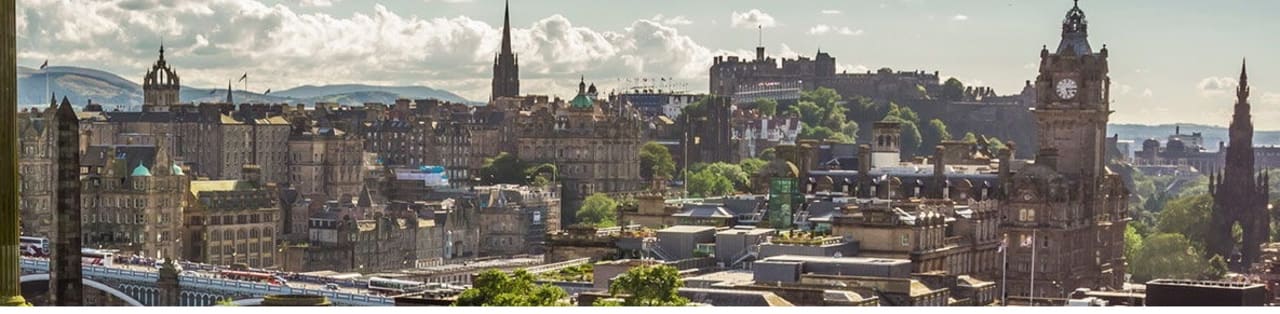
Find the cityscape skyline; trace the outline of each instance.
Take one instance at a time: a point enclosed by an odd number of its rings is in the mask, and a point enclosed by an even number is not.
[[[1015,94],[1037,71],[1029,49],[990,49],[994,47],[1037,47],[1058,34],[1057,24],[1043,21],[1061,19],[1058,2],[988,1],[961,4],[933,1],[904,0],[808,3],[784,8],[761,2],[702,2],[679,6],[616,4],[568,1],[563,5],[532,5],[523,1],[512,1],[513,46],[523,60],[525,92],[571,97],[578,75],[608,91],[617,89],[625,78],[669,77],[687,85],[690,92],[705,92],[706,71],[715,55],[752,56],[760,26],[769,56],[810,57],[819,49],[832,54],[840,71],[858,72],[887,66],[899,70],[939,71],[943,78],[955,76],[969,85],[992,86],[1000,94]],[[249,71],[254,92],[305,85],[355,83],[382,85],[419,85],[451,91],[472,100],[489,99],[490,65],[501,37],[501,1],[315,1],[287,2],[247,0],[153,4],[131,0],[65,5],[56,1],[31,1],[18,4],[19,65],[35,68],[42,63],[100,68],[134,81],[153,59],[163,41],[171,61],[181,66],[189,86],[214,88]],[[1247,56],[1258,74],[1254,80],[1257,128],[1280,130],[1280,82],[1268,77],[1280,64],[1264,56],[1280,54],[1279,48],[1257,41],[1278,23],[1258,15],[1277,3],[1248,1],[1219,4],[1139,1],[1086,3],[1099,26],[1118,26],[1122,20],[1126,29],[1095,34],[1094,43],[1115,48],[1114,92],[1115,123],[1161,124],[1174,122],[1225,125],[1230,112],[1234,65]],[[1172,23],[1164,17],[1194,17],[1198,23]],[[1184,115],[1187,110],[1205,111],[1205,115]],[[1010,25],[1031,25],[1011,30]]]

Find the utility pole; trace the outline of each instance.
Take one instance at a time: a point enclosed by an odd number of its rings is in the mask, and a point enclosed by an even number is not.
[[[19,189],[17,118],[16,23],[16,0],[0,0],[0,40],[0,109],[0,155],[4,161],[0,168],[0,178],[4,178],[8,181],[0,185],[0,306],[23,306],[27,304],[20,291],[19,238],[20,232]]]

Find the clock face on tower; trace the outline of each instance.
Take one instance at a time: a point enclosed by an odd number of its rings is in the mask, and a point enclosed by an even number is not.
[[[1077,83],[1073,80],[1069,78],[1060,80],[1056,85],[1057,94],[1061,99],[1068,100],[1072,99],[1076,96],[1078,87]]]

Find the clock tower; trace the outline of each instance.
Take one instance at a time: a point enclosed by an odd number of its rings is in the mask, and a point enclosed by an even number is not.
[[[1062,34],[1057,50],[1041,49],[1040,70],[1035,82],[1037,98],[1034,110],[1040,147],[1034,163],[1020,168],[1002,182],[1006,192],[1001,201],[1001,231],[1009,240],[1006,292],[1011,296],[1028,300],[1065,297],[1077,288],[1118,289],[1124,284],[1126,268],[1123,233],[1127,223],[1127,201],[1129,193],[1120,177],[1106,169],[1106,131],[1110,109],[1107,48],[1094,52],[1088,41],[1088,24],[1078,3],[1067,12],[1062,25]]]
[[[1055,170],[1068,177],[1095,178],[1103,172],[1105,158],[1106,127],[1110,113],[1109,102],[1108,50],[1093,51],[1088,41],[1088,25],[1084,13],[1077,4],[1067,13],[1062,26],[1062,38],[1056,50],[1042,49],[1038,75],[1035,85],[1037,97],[1035,112],[1039,133],[1038,139],[1042,149],[1056,149],[1059,154]]]

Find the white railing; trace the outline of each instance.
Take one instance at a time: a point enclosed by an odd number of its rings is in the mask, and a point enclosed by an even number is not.
[[[287,294],[320,295],[329,298],[332,303],[343,305],[380,306],[394,305],[394,300],[386,297],[357,294],[283,286],[241,281],[191,276],[181,276],[180,284],[184,288],[191,288],[212,291],[220,291],[258,296],[277,294]],[[158,273],[94,266],[86,266],[81,270],[86,278],[102,278],[135,282],[141,282],[154,283],[158,278]],[[22,259],[20,265],[24,268],[47,272],[49,268],[47,261],[28,259]]]
[[[538,274],[548,272],[557,271],[566,268],[585,264],[590,262],[590,258],[581,258],[577,259],[531,267],[526,269],[526,271],[532,274]]]

